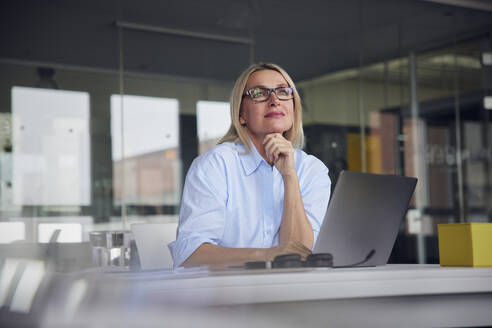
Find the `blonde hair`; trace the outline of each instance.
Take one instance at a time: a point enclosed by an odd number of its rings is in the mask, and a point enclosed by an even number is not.
[[[226,142],[234,142],[238,141],[242,142],[249,152],[251,151],[250,138],[245,126],[241,125],[240,120],[241,106],[245,87],[249,78],[254,72],[262,70],[273,70],[279,72],[294,90],[294,115],[293,124],[291,128],[283,133],[284,137],[292,143],[295,148],[302,148],[304,144],[304,135],[302,125],[302,107],[300,97],[294,83],[286,71],[276,64],[270,63],[258,63],[250,66],[241,73],[235,83],[231,93],[230,104],[231,124],[228,131],[218,142],[218,144]]]

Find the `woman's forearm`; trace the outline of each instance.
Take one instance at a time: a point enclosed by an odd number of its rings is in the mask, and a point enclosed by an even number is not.
[[[235,265],[242,264],[249,261],[265,261],[268,259],[267,253],[268,249],[258,248],[232,248],[214,245],[208,243],[204,243],[197,248],[188,258],[183,264],[184,267],[192,267],[204,265],[215,265],[219,266],[224,265]]]
[[[293,241],[299,242],[307,248],[312,249],[314,238],[314,234],[310,223],[306,216],[299,185],[299,181],[295,165],[295,156],[293,147],[291,142],[287,140],[280,133],[272,133],[265,136],[262,144],[265,154],[264,158],[273,162],[275,166],[282,176],[284,184],[284,203],[282,217],[279,234],[279,242],[281,246]]]
[[[280,244],[284,244],[291,240],[295,240],[300,242],[307,248],[312,249],[314,238],[314,234],[310,223],[306,216],[299,186],[297,174],[296,174],[283,177],[284,185],[284,203],[282,217],[279,234],[279,240]]]
[[[229,265],[242,265],[246,262],[253,261],[272,261],[278,255],[295,253],[300,254],[304,260],[311,252],[311,250],[307,248],[301,243],[293,240],[289,240],[285,244],[276,246],[269,248],[231,248],[205,243],[199,246],[183,264],[184,267],[192,267],[206,265],[222,268]]]

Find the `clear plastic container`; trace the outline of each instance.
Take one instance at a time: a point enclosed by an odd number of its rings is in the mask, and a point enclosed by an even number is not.
[[[130,231],[93,231],[89,233],[90,243],[92,247],[92,254],[93,264],[96,266],[116,266],[124,268],[130,268],[130,255],[131,235]]]

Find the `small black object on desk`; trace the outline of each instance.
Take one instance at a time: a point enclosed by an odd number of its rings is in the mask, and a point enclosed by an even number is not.
[[[255,261],[251,262],[246,262],[244,265],[244,269],[266,269],[267,267],[267,262],[263,261]]]
[[[284,255],[280,255],[275,257],[272,263],[272,268],[296,268],[303,267],[303,263],[299,254],[286,254]]]
[[[305,262],[304,261],[304,266],[309,267],[333,267],[333,258],[332,254],[328,253],[319,253],[317,254],[312,254],[308,255]]]
[[[323,253],[311,254],[307,256],[306,261],[302,261],[300,254],[290,254],[280,255],[275,257],[271,264],[271,268],[288,268],[311,267],[315,267],[346,268],[350,268],[358,266],[363,264],[369,261],[373,257],[375,253],[375,249],[371,249],[364,259],[358,262],[352,264],[341,266],[333,266],[333,258],[332,254],[328,253]],[[246,262],[244,265],[244,269],[263,269],[267,268],[267,262],[263,262]]]
[[[306,261],[302,261],[300,254],[291,253],[293,254],[287,254],[276,256],[271,263],[271,269],[286,268],[316,267],[333,267],[333,256],[329,253],[310,254],[307,258]],[[246,262],[243,267],[245,269],[265,269],[269,268],[268,262],[260,261],[256,261],[252,262]]]

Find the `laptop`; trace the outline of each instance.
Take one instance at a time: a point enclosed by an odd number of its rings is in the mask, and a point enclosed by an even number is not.
[[[340,175],[331,199],[315,245],[312,253],[332,253],[334,267],[353,266],[374,266],[385,265],[388,260],[417,182],[417,178],[391,175],[383,175],[346,171],[342,171]]]
[[[175,240],[176,236],[177,222],[175,223],[136,223],[131,225],[131,230],[135,241],[140,263],[140,270],[150,270],[171,269],[173,266],[173,260],[167,245],[170,241]]]

